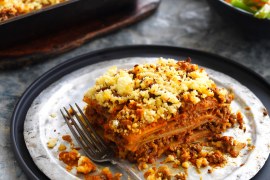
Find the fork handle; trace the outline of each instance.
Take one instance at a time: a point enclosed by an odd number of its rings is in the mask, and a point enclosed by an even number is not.
[[[129,175],[132,180],[141,180],[141,178],[133,171],[126,165],[117,160],[113,159],[110,161],[113,165],[115,165],[120,169],[124,171]]]

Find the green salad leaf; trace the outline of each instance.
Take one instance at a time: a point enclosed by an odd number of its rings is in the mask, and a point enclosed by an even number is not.
[[[230,2],[233,6],[244,10],[252,13],[253,13],[257,12],[251,8],[251,7],[246,4],[245,0],[231,0]]]
[[[260,10],[255,13],[255,17],[263,19],[267,19],[266,18],[270,19],[270,5],[269,4],[265,4]]]
[[[226,2],[228,2],[233,6],[244,10],[254,14],[255,17],[262,19],[270,19],[270,0],[226,0]]]

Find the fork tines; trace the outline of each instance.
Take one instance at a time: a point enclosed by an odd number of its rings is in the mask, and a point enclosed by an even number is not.
[[[60,110],[60,111],[73,135],[76,139],[79,144],[86,153],[89,156],[93,158],[98,154],[103,153],[107,150],[107,147],[103,140],[95,131],[93,127],[90,123],[88,119],[78,105],[75,103],[76,106],[79,112],[79,113],[70,105],[71,111],[72,109],[72,115],[65,107],[63,108],[66,115],[64,114],[62,110]],[[74,118],[75,115],[75,120]]]

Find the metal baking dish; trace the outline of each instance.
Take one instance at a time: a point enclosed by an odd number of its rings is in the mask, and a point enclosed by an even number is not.
[[[129,10],[127,9],[132,8],[136,5],[136,0],[69,0],[59,4],[46,7],[40,10],[35,11],[22,15],[17,16],[9,19],[0,23],[0,49],[4,49],[18,43],[22,43],[33,40],[33,39],[50,33],[61,29],[68,28],[77,24],[83,21],[99,18],[103,16],[107,16],[112,13],[116,13],[116,11]]]

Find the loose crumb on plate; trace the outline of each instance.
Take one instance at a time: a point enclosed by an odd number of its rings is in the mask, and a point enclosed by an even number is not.
[[[53,148],[55,147],[58,141],[58,138],[49,138],[48,142],[47,143],[47,147],[52,149]]]
[[[96,175],[91,174],[85,175],[85,180],[120,180],[122,176],[122,174],[121,173],[117,173],[113,174],[109,168],[110,167],[107,167],[103,168],[99,174],[94,174]]]
[[[67,149],[67,147],[63,144],[61,143],[58,148],[58,151],[63,151]]]
[[[187,178],[187,174],[183,172],[180,172],[174,175],[173,174],[168,166],[164,165],[158,168],[154,167],[149,168],[144,174],[144,178],[147,180],[167,180],[171,179],[182,180],[186,180]]]
[[[85,156],[81,156],[78,161],[78,166],[76,167],[77,171],[77,173],[87,174],[96,170],[96,166],[93,163],[89,158]]]
[[[62,138],[63,140],[68,142],[71,143],[72,141],[72,139],[70,135],[63,135]]]

